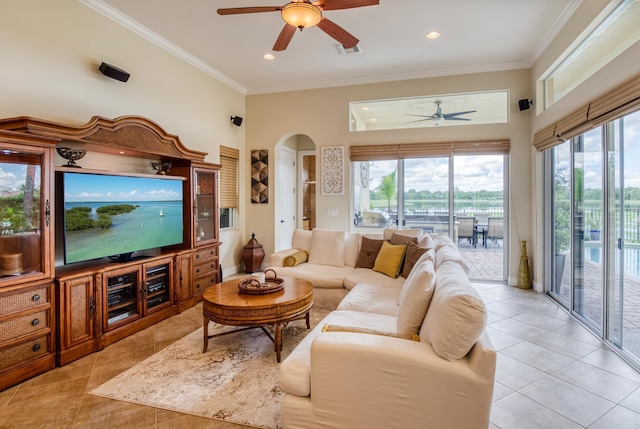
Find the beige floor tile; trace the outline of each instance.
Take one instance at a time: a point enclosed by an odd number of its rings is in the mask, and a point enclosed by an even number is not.
[[[616,405],[611,402],[557,378],[552,376],[547,376],[539,380],[524,388],[519,390],[519,393],[560,414],[585,427],[597,420],[597,419]]]
[[[579,429],[583,427],[557,413],[530,399],[518,393],[514,393],[495,403],[492,408],[491,417],[492,423],[501,429]]]
[[[615,403],[618,403],[626,398],[640,387],[640,384],[579,361],[571,364],[568,370],[562,369],[553,374],[556,377],[601,397]]]
[[[613,428],[618,429],[640,429],[640,414],[634,412],[626,408],[620,406],[616,406],[596,421],[596,422],[589,426],[590,429],[609,429]]]

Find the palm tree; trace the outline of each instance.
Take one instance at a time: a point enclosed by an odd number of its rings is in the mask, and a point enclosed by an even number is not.
[[[381,198],[385,198],[388,203],[388,213],[391,214],[391,200],[395,197],[397,188],[396,177],[396,170],[387,175],[382,177],[382,181],[376,190]]]

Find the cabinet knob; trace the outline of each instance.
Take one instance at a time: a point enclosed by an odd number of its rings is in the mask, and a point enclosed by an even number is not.
[[[33,319],[31,323],[33,325],[31,326],[36,326],[40,323],[39,319],[35,318],[37,319]]]
[[[196,284],[195,285],[196,289],[199,289],[200,288],[200,284],[198,283]]]
[[[196,259],[199,259],[200,257],[199,253],[198,255],[197,253],[195,256]]]
[[[210,252],[210,255],[214,255],[214,251],[212,249]]]
[[[198,273],[200,273],[200,269],[198,268],[196,268],[195,272]]]
[[[40,350],[41,349],[41,345],[39,344],[34,344],[32,348],[33,351],[36,352]]]
[[[39,301],[40,299],[41,298],[39,294],[34,294],[32,297],[32,301]]]
[[[210,267],[213,269],[215,266],[215,264],[213,263],[209,265],[211,266]]]

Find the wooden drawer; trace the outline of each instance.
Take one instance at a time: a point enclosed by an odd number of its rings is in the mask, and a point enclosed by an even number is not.
[[[49,310],[41,310],[36,312],[13,318],[0,322],[0,342],[2,342],[35,332],[42,329],[49,327]]]
[[[46,304],[51,303],[51,298],[49,295],[49,286],[44,286],[22,292],[4,295],[0,296],[0,315],[4,315]]]
[[[217,283],[217,271],[215,271],[203,276],[195,277],[193,284],[193,291],[194,295],[197,294],[202,293],[210,286]]]
[[[212,273],[217,272],[218,268],[218,264],[217,258],[214,259],[194,264],[194,277],[200,277],[198,276],[208,275]]]
[[[18,364],[46,355],[50,353],[49,347],[50,341],[49,335],[44,335],[44,336],[9,347],[0,350],[0,371],[4,370]]]
[[[206,248],[199,249],[194,252],[194,263],[197,264],[201,261],[217,258],[217,246],[204,247]]]

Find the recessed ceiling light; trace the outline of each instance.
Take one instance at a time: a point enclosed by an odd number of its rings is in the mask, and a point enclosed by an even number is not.
[[[271,53],[266,53],[263,55],[263,59],[267,60],[271,60],[275,59],[275,56]]]
[[[370,108],[365,106],[365,107],[362,108],[362,110],[366,111],[370,109]]]
[[[377,122],[377,119],[376,118],[372,118],[371,117],[370,122]]]
[[[440,33],[436,31],[432,31],[428,33],[427,32],[426,37],[429,39],[434,39],[439,37],[440,35]]]

